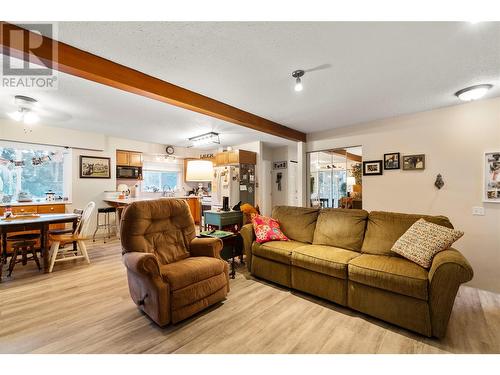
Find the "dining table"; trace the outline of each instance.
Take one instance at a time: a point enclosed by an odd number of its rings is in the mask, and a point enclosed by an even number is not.
[[[80,215],[72,213],[62,213],[60,214],[40,214],[32,217],[19,215],[19,218],[13,217],[0,219],[0,226],[1,248],[2,260],[6,258],[7,240],[8,233],[30,231],[40,231],[40,247],[42,254],[42,262],[44,273],[48,273],[49,265],[49,242],[48,238],[49,228],[50,224],[72,223],[73,229],[75,231]],[[73,245],[75,251],[77,250],[75,242]],[[0,268],[0,281],[1,279],[1,267]]]

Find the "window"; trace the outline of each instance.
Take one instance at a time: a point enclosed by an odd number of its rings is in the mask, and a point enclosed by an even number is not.
[[[65,188],[65,170],[64,165],[66,157],[64,149],[56,148],[50,150],[42,146],[24,146],[20,144],[13,147],[6,144],[0,144],[0,193],[1,197],[4,202],[13,201],[17,200],[20,192],[26,193],[32,198],[44,198],[47,191],[51,190],[58,196],[64,196]]]
[[[143,170],[143,191],[150,192],[157,192],[166,190],[170,190],[172,191],[179,188],[179,184],[180,174],[178,171],[171,171],[149,170]]]

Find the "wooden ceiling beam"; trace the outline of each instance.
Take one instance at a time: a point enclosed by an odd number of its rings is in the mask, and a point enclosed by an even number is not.
[[[0,20],[0,26],[2,33],[9,32],[8,39],[3,34],[0,41],[3,53],[36,64],[52,64],[53,68],[59,71],[95,82],[166,103],[206,115],[258,131],[294,141],[306,142],[306,134],[205,96],[146,74],[128,67],[47,37],[42,36],[42,42],[35,55],[26,50],[24,40],[27,37],[40,40],[40,35],[6,22]],[[53,48],[57,48],[57,54],[52,53]],[[22,31],[23,33],[14,33],[10,31]]]
[[[344,156],[345,157],[350,160],[358,162],[362,162],[362,157],[358,155],[350,153],[345,150],[338,149],[336,150],[332,150],[332,154],[333,153]]]

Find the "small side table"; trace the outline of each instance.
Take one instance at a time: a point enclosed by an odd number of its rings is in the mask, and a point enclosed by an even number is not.
[[[221,211],[209,210],[204,212],[204,217],[205,229],[207,229],[211,226],[215,227],[220,230],[224,228],[229,226],[236,227],[236,231],[240,229],[242,225],[243,221],[243,215],[241,211]]]
[[[209,237],[220,238],[223,242],[223,248],[220,254],[222,259],[226,260],[227,262],[231,264],[231,268],[230,275],[233,280],[235,278],[236,270],[235,258],[239,256],[241,264],[244,264],[243,257],[243,252],[242,239],[239,233],[233,233],[224,237],[218,236],[216,231],[214,235],[210,234],[206,231],[200,233],[200,237]]]

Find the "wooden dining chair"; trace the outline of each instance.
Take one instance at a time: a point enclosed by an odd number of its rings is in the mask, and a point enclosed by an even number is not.
[[[84,241],[89,238],[90,232],[90,219],[95,206],[95,202],[89,202],[83,211],[83,212],[76,228],[72,233],[54,234],[49,234],[49,240],[51,241],[49,273],[51,273],[56,262],[66,261],[83,258],[84,258],[89,265],[90,261]],[[74,252],[73,249],[66,249],[60,246],[76,242],[77,244],[77,249],[79,250],[80,254]]]

